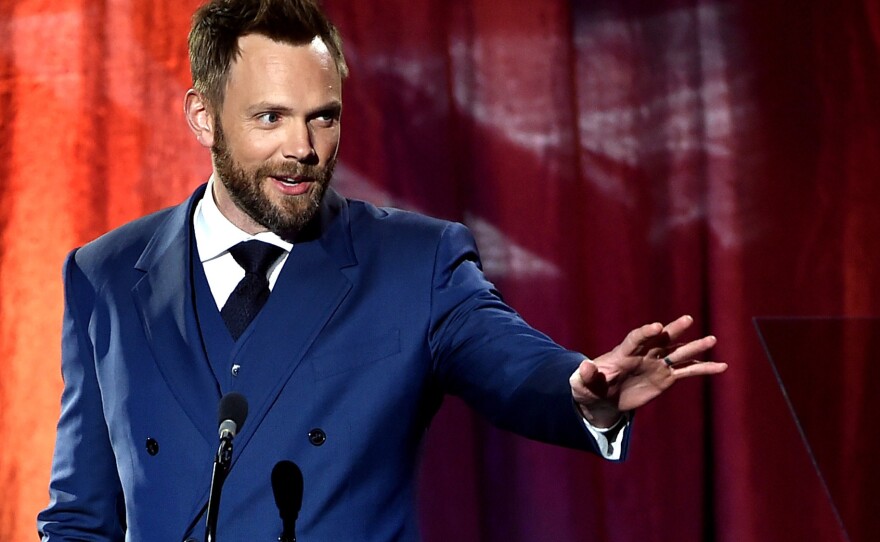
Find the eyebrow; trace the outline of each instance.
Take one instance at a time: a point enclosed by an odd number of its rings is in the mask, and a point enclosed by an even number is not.
[[[268,111],[281,113],[287,115],[294,113],[294,110],[289,107],[281,105],[276,103],[263,101],[251,106],[247,109],[247,115],[254,115],[258,113]],[[318,113],[324,113],[329,112],[335,114],[339,114],[342,109],[342,103],[337,100],[332,100],[323,105],[317,107],[307,111],[305,114],[308,118]]]

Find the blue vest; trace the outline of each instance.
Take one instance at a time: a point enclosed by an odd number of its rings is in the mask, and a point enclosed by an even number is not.
[[[241,361],[236,359],[242,347],[242,343],[246,341],[250,334],[244,332],[237,342],[233,340],[231,335],[224,322],[212,294],[203,266],[199,260],[197,251],[194,246],[192,252],[192,272],[195,312],[203,348],[213,372],[223,394],[235,389],[235,379],[238,372],[241,368]],[[251,325],[256,322],[256,317]]]

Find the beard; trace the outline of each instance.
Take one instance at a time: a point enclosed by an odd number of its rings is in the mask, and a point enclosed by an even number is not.
[[[259,166],[251,168],[244,167],[233,158],[219,121],[216,125],[214,144],[211,149],[217,178],[225,187],[235,205],[257,223],[287,240],[292,240],[316,215],[331,179],[336,160],[332,158],[324,167],[293,161],[278,161],[266,162]],[[270,187],[266,186],[272,177],[307,177],[313,185],[307,194],[296,196],[275,195],[281,197],[280,201],[273,201]]]

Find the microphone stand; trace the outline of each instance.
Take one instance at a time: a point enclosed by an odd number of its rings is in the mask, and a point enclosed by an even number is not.
[[[232,455],[232,436],[226,433],[221,439],[214,463],[209,498],[206,522],[206,531],[205,538],[206,542],[216,542],[216,532],[220,501],[223,485],[228,474]]]

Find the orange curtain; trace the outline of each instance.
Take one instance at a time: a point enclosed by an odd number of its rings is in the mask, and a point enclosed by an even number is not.
[[[211,164],[189,136],[182,120],[182,96],[189,83],[185,43],[189,17],[199,2],[103,2],[84,0],[3,0],[0,4],[0,232],[0,356],[6,369],[0,380],[0,434],[9,436],[0,449],[0,490],[4,504],[0,509],[0,541],[36,539],[35,513],[48,502],[47,487],[61,387],[59,364],[60,321],[62,297],[60,267],[67,252],[104,232],[138,216],[179,201],[206,176]]]
[[[422,478],[422,517],[426,541],[480,542],[542,540],[615,542],[844,540],[758,341],[750,318],[762,315],[878,315],[880,255],[874,247],[880,228],[880,10],[869,0],[837,3],[661,0],[655,2],[495,0],[324,0],[346,41],[352,76],[346,84],[343,141],[336,183],[343,194],[463,221],[476,233],[487,272],[525,318],[569,347],[593,354],[606,351],[635,325],[688,312],[721,340],[714,356],[731,363],[731,371],[715,380],[683,383],[637,415],[629,462],[612,466],[587,456],[526,441],[488,427],[455,400],[448,401],[429,432]],[[181,101],[189,83],[185,37],[197,0],[0,0],[0,367],[0,541],[34,539],[36,514],[45,504],[60,392],[61,263],[67,251],[135,217],[180,201],[209,175],[210,161],[185,128]]]

